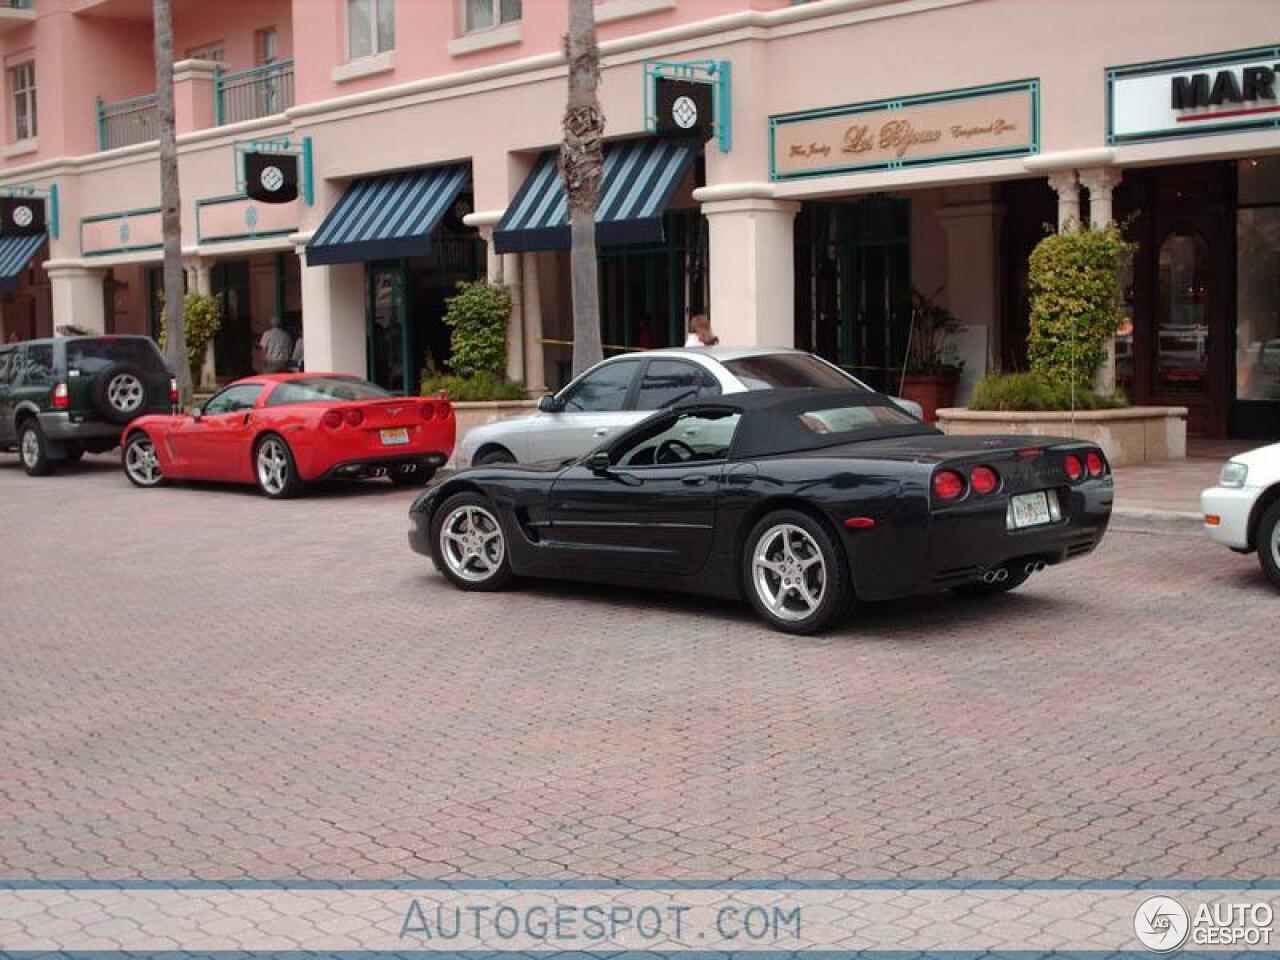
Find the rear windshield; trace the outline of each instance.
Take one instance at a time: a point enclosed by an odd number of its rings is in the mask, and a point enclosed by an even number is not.
[[[379,399],[392,397],[391,393],[374,384],[355,377],[313,377],[280,383],[267,399],[267,406],[304,403]]]
[[[84,340],[68,340],[66,350],[68,371],[78,371],[82,374],[91,375],[101,371],[114,364],[127,364],[149,373],[165,372],[164,361],[152,341],[143,338],[129,337],[107,337]]]
[[[769,354],[745,357],[724,361],[724,366],[741,381],[748,390],[760,390],[782,388],[810,388],[865,389],[862,384],[829,365],[812,356],[801,353],[793,354]]]
[[[883,406],[862,406],[858,405],[802,411],[796,415],[800,425],[813,434],[839,440],[842,435],[852,435],[862,432],[903,425],[916,425],[919,421],[897,407]]]

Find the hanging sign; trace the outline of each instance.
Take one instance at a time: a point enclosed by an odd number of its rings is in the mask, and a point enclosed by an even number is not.
[[[655,81],[656,132],[661,136],[670,139],[686,139],[704,143],[713,138],[715,126],[714,105],[714,89],[711,84],[697,81],[658,77]]]
[[[21,197],[0,197],[0,235],[33,235],[45,233],[46,226],[45,199],[38,197],[25,196]]]
[[[245,191],[250,198],[265,203],[290,203],[299,196],[299,185],[298,157],[293,154],[256,152],[246,152],[244,156]]]

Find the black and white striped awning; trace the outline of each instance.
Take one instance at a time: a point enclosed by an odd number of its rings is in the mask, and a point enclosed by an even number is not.
[[[605,144],[602,184],[596,218],[598,245],[613,245],[662,241],[663,237],[662,216],[695,157],[695,147],[654,137]],[[503,216],[494,233],[495,249],[500,253],[569,248],[571,241],[565,190],[558,168],[556,151],[544,152]]]

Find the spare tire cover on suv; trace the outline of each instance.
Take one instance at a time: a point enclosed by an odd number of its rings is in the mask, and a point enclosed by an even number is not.
[[[146,376],[138,367],[124,363],[112,363],[95,375],[90,386],[89,396],[91,404],[106,420],[123,425],[130,422],[147,411],[151,399]]]

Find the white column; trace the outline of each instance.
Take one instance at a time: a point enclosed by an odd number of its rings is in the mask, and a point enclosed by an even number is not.
[[[507,327],[507,376],[511,381],[525,381],[524,311],[525,306],[522,271],[522,260],[520,254],[502,254],[505,284],[512,298],[512,308]]]
[[[794,343],[794,272],[793,225],[800,203],[759,198],[705,202],[701,207],[709,223],[710,323],[723,345],[791,347]]]
[[[71,325],[98,333],[105,333],[105,315],[103,282],[106,271],[73,265],[58,265],[51,260],[44,265],[51,284],[53,327],[55,334],[61,326]]]
[[[966,403],[976,383],[988,372],[992,358],[998,356],[999,289],[999,232],[1003,206],[993,203],[977,203],[938,208],[937,215],[947,236],[947,275],[945,291],[945,304],[961,324],[960,329],[949,336],[948,341],[964,363],[957,389],[957,404]]]
[[[1090,211],[1090,226],[1095,229],[1101,229],[1113,221],[1113,191],[1122,179],[1122,171],[1115,167],[1100,167],[1080,171],[1080,182],[1089,191]],[[1095,392],[1106,395],[1114,393],[1116,388],[1115,369],[1115,340],[1113,336],[1107,341],[1106,357],[1095,375],[1094,384]]]
[[[526,386],[531,395],[536,396],[546,392],[545,365],[542,338],[541,294],[540,290],[538,253],[527,252],[522,255],[523,305],[525,362],[524,366]]]
[[[305,362],[308,370],[351,373],[362,377],[367,376],[365,284],[365,265],[360,263],[325,266],[306,266],[304,253],[299,254],[304,258],[301,273],[301,289]]]
[[[1058,227],[1060,231],[1071,225],[1078,227],[1080,223],[1080,184],[1075,170],[1061,170],[1048,173],[1048,182],[1058,195]]]

